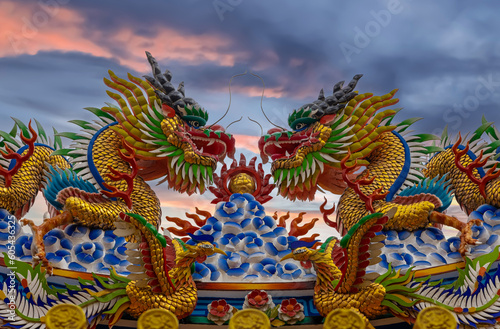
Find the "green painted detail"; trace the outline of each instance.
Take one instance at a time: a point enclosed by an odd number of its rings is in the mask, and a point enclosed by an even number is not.
[[[293,136],[293,132],[291,131],[286,131],[286,133],[289,139]]]
[[[164,140],[154,140],[153,143],[158,145],[162,145],[169,146],[171,145],[168,141]]]
[[[272,136],[274,136],[276,141],[278,141],[281,136],[282,136],[282,132],[276,132],[278,133],[273,133]]]
[[[15,310],[16,314],[17,315],[23,319],[29,322],[33,322],[38,323],[42,321],[38,318],[32,318],[25,315],[20,312],[19,309],[16,308]]]
[[[344,144],[332,143],[325,143],[324,147],[329,148],[338,148],[344,146]]]
[[[222,131],[214,131],[214,132],[220,139]]]
[[[190,110],[187,105],[184,108],[184,109],[187,115],[190,115],[198,117],[206,121],[208,121],[208,114],[205,110],[200,108],[198,109],[194,107],[193,106]]]
[[[345,115],[344,113],[340,118],[333,123],[330,127],[331,130],[334,130],[344,121]]]
[[[153,117],[146,113],[143,113],[149,120],[153,124],[149,124],[151,123],[145,121],[144,124],[149,128],[155,132],[163,135],[163,132],[161,128],[161,124],[160,122],[155,120]],[[163,140],[165,138],[164,136]]]
[[[207,168],[207,172],[210,180],[212,183],[213,179],[213,171],[212,167],[208,166]]]
[[[169,152],[167,153],[173,152],[179,149],[175,146],[172,145],[167,148],[162,150],[164,152]],[[168,145],[170,145],[169,143]]]
[[[313,118],[307,117],[303,117],[305,118],[302,118],[294,120],[290,126],[293,130],[301,130],[304,128],[302,127],[296,127],[300,124],[305,124],[305,126],[309,126],[318,120]]]
[[[232,138],[232,134],[228,133],[223,133],[231,139]]]
[[[313,156],[310,152],[309,154],[307,154],[306,158],[309,168],[313,167],[312,166],[312,162],[315,160],[313,160]]]
[[[194,115],[186,115],[181,118],[186,122],[190,124],[192,126],[196,128],[198,127],[202,127],[206,125],[206,120],[198,116]],[[198,126],[193,125],[191,122],[194,122],[198,123]]]
[[[153,111],[157,118],[158,119],[157,122],[160,122],[160,126],[161,125],[161,121],[165,118],[163,114],[158,111],[155,106],[152,106]]]
[[[187,162],[184,164],[184,168],[183,168],[185,172],[186,177],[188,177],[189,171],[189,169],[191,165],[191,164]]]
[[[476,140],[480,139],[480,138],[483,134],[485,132],[493,125],[493,122],[485,122],[487,123],[483,123],[480,127],[475,130],[473,135],[469,141],[471,143]]]
[[[177,166],[180,166],[181,163],[184,162],[184,154],[182,153],[179,157],[177,161]]]
[[[202,132],[208,137],[210,137],[210,130],[208,129],[206,129]]]
[[[170,154],[168,155],[171,157],[172,157],[183,154],[185,152],[181,149],[177,149],[177,150]]]
[[[263,136],[264,138],[264,142],[268,142],[266,141],[272,136],[267,134]]]
[[[197,176],[199,165],[195,164],[191,164],[193,165],[191,166],[193,171],[193,178],[197,180],[197,177],[199,176]]]
[[[93,129],[88,122],[81,120],[71,120],[68,122],[75,124],[84,129]]]
[[[313,152],[312,155],[318,160],[324,163],[329,163],[328,161],[323,158],[319,152]]]
[[[162,246],[162,247],[166,247],[167,245],[165,237],[157,231],[155,227],[146,221],[146,219],[140,215],[132,213],[126,213],[129,217],[133,218],[139,222],[143,226],[148,229],[155,238],[159,241]]]
[[[130,300],[128,296],[126,296],[117,301],[113,308],[111,310],[103,312],[105,314],[115,314],[122,305],[128,302],[130,302]],[[126,291],[125,289],[125,293],[126,295]]]
[[[340,242],[341,247],[346,248],[349,241],[351,237],[356,231],[359,227],[363,225],[370,220],[374,218],[381,217],[384,215],[381,213],[374,213],[365,216],[358,221],[348,232],[342,239]]]
[[[319,251],[320,252],[324,253],[330,242],[334,239],[336,238],[334,237],[330,237],[320,246]]]
[[[330,136],[335,136],[341,133],[349,127],[349,125],[346,125],[342,127],[335,130],[332,129]],[[330,137],[329,140],[327,141],[330,141]]]
[[[47,135],[46,135],[45,131],[40,123],[35,119],[34,120],[37,127],[38,133],[38,134],[46,139],[47,139]]]
[[[3,131],[0,131],[0,137],[1,137],[6,141],[18,147],[20,147],[19,143],[7,133]],[[2,140],[1,145],[2,146],[4,146],[4,142]]]
[[[336,149],[326,148],[325,148],[321,149],[322,154],[323,153],[332,154],[336,154],[340,152],[340,150]]]
[[[92,107],[86,107],[88,108],[83,108],[86,110],[101,118],[103,118],[103,117],[111,120],[114,121],[116,120],[113,116],[106,112],[101,109]]]
[[[342,135],[331,136],[328,140],[328,142],[334,142],[343,138],[348,135],[346,134],[340,134]]]
[[[81,136],[76,133],[70,132],[62,132],[57,134],[57,135],[63,137],[73,140],[77,140],[88,139],[88,138]]]
[[[411,302],[407,302],[400,298],[394,295],[390,294],[386,294],[384,298],[386,300],[394,301],[395,302],[399,305],[403,306],[404,307],[411,307],[415,305],[418,301],[419,300],[415,300]]]
[[[28,127],[18,119],[16,118],[12,118],[19,127],[21,130],[24,137],[28,138],[30,137],[30,133]],[[80,121],[83,122],[87,124],[89,124],[88,123],[84,121]],[[77,121],[79,120],[74,120]]]
[[[410,118],[403,121],[396,125],[399,127],[400,127],[406,126],[407,127],[398,131],[402,131],[401,132],[405,130],[411,125],[418,121],[422,120],[422,118]]]
[[[201,175],[204,181],[205,179],[206,181],[206,167],[202,165],[199,166]]]
[[[283,170],[284,169],[278,169],[276,170],[275,171],[273,175],[274,179],[275,183],[280,177]]]

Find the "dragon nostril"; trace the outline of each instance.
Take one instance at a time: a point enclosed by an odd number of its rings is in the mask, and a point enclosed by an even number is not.
[[[225,128],[223,126],[216,124],[210,127],[210,129],[214,131],[225,131]]]
[[[267,134],[272,134],[276,132],[280,132],[284,131],[283,129],[279,128],[274,127],[276,128],[272,128],[268,130]]]

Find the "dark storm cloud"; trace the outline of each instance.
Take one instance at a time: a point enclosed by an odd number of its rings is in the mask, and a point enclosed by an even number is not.
[[[480,116],[484,113],[489,120],[497,120],[500,90],[494,89],[476,107],[471,98],[480,84],[479,78],[487,79],[492,73],[494,82],[500,80],[500,47],[496,31],[500,30],[500,24],[495,15],[500,7],[497,3],[492,4],[446,1],[435,3],[425,3],[407,0],[345,2],[317,1],[313,3],[277,1],[270,2],[222,1],[231,7],[220,13],[215,7],[216,1],[200,1],[140,2],[128,0],[120,3],[96,1],[69,2],[66,6],[77,11],[85,20],[86,37],[124,60],[141,54],[131,53],[127,43],[118,43],[113,37],[126,27],[135,34],[151,38],[142,45],[145,50],[159,42],[169,44],[169,38],[155,39],[161,28],[167,28],[185,35],[214,35],[229,42],[218,50],[222,53],[239,53],[233,66],[222,66],[213,60],[194,64],[180,60],[160,60],[162,68],[168,67],[173,73],[175,82],[185,81],[187,94],[214,109],[213,118],[223,112],[227,101],[227,85],[231,76],[249,70],[263,76],[270,96],[279,91],[279,99],[266,100],[267,108],[279,118],[289,110],[314,99],[321,87],[329,94],[333,85],[340,80],[349,81],[354,74],[364,73],[358,85],[358,91],[382,94],[399,87],[400,106],[405,108],[398,116],[401,120],[410,117],[421,116],[426,119],[416,124],[416,129],[430,132],[449,124],[452,130],[472,130],[480,124]],[[13,81],[3,81],[3,107],[13,111],[35,106],[44,113],[65,113],[58,100],[70,95],[77,108],[94,104],[99,107],[106,98],[101,79],[109,67],[122,73],[130,70],[110,60],[74,54],[56,56],[40,54],[24,61],[13,58],[0,60],[0,65],[7,75],[15,75]],[[24,73],[39,81],[54,81],[30,93],[22,93],[21,78]],[[241,91],[247,87],[259,88],[260,82],[251,76],[234,79],[235,90]],[[67,70],[76,70],[82,79],[72,79]],[[241,95],[239,110],[248,111]],[[345,44],[357,51],[347,54]],[[258,103],[251,103],[252,112]],[[460,104],[469,108],[460,111]],[[152,54],[161,59],[163,54]]]

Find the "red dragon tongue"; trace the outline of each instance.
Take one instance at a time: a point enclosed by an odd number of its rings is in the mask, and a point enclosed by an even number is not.
[[[204,262],[206,260],[207,256],[198,256],[200,257],[196,257],[196,262],[200,263],[200,264]]]

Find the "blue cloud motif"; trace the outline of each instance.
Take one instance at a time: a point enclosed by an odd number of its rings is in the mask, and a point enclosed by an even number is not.
[[[32,234],[31,236],[27,234],[25,235],[18,236],[15,242],[15,248],[16,252],[15,255],[19,260],[24,261],[30,261],[32,260],[31,251],[31,247],[33,240]]]
[[[7,251],[6,245],[9,238],[9,236],[17,236],[21,230],[21,227],[17,219],[6,210],[0,207],[0,244],[3,246],[2,251]]]
[[[194,271],[192,275],[193,279],[198,280],[199,280],[203,278],[208,278],[212,281],[217,281],[221,274],[220,272],[215,265],[207,263],[199,263],[195,262],[195,267]]]
[[[239,253],[235,252],[226,252],[227,256],[221,255],[218,261],[218,266],[221,271],[226,273],[227,275],[236,277],[240,277],[246,274],[250,266],[249,262],[245,262],[245,260]]]
[[[288,263],[284,264],[278,263],[276,266],[277,273],[278,277],[279,277],[285,280],[291,280],[299,278],[302,274],[303,272],[296,264],[292,263]]]
[[[75,254],[77,259],[80,263],[86,264],[90,264],[97,260],[101,259],[103,256],[103,247],[101,243],[89,242],[85,242],[76,245],[74,249]]]

